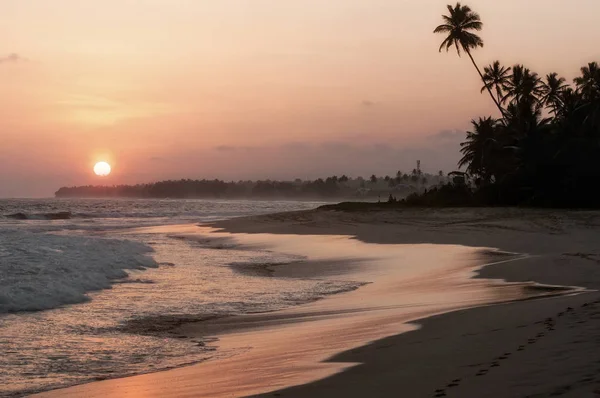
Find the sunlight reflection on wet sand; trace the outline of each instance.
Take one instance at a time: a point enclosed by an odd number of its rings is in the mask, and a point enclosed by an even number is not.
[[[542,290],[530,289],[531,285],[472,278],[478,269],[489,263],[520,260],[526,256],[458,246],[429,245],[384,245],[364,243],[348,236],[245,234],[231,234],[193,225],[144,228],[145,233],[166,232],[205,242],[226,242],[307,257],[306,261],[270,267],[273,277],[290,278],[312,278],[364,282],[369,283],[355,291],[335,295],[319,301],[271,313],[239,316],[185,325],[179,331],[190,336],[218,336],[217,348],[234,354],[227,358],[169,371],[95,383],[43,394],[39,396],[134,397],[228,397],[263,393],[294,385],[303,384],[335,374],[356,364],[325,362],[333,355],[383,338],[418,328],[409,321],[458,309],[557,293],[552,289]]]

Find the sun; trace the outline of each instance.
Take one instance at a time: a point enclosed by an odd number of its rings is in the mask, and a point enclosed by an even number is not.
[[[106,162],[102,162],[95,163],[94,169],[93,169],[95,174],[102,177],[108,176],[111,172],[111,166]]]

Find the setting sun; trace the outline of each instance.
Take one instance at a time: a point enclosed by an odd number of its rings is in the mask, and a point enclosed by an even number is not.
[[[94,173],[97,175],[102,177],[107,176],[111,173],[111,166],[106,162],[99,162],[95,164],[94,169]]]

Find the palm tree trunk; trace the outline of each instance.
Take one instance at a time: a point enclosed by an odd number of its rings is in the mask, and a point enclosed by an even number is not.
[[[486,84],[484,77],[475,61],[473,57],[468,49],[465,49],[466,52],[471,60],[477,71],[480,76],[481,79],[495,104],[498,108],[501,113],[502,117],[505,117],[505,112],[503,108],[502,108],[500,104],[494,96],[492,92],[490,87]]]

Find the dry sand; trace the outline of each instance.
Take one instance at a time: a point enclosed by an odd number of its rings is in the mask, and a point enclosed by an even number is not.
[[[231,220],[214,225],[235,234],[244,244],[269,246],[289,253],[309,251],[313,260],[302,267],[291,265],[272,269],[281,275],[303,277],[313,273],[325,279],[345,277],[374,282],[359,289],[285,311],[185,326],[180,332],[190,335],[219,335],[219,351],[236,355],[181,369],[85,385],[41,395],[53,397],[162,397],[239,396],[253,394],[264,396],[424,397],[439,396],[476,397],[543,397],[560,395],[578,397],[600,395],[600,296],[595,292],[494,305],[489,304],[563,292],[522,284],[501,285],[489,279],[599,288],[600,284],[600,213],[537,211],[506,209],[455,209],[357,213],[314,211]],[[461,245],[494,248],[527,256],[501,254],[458,246],[399,246],[392,243]],[[394,260],[402,256],[415,267],[400,273]],[[468,279],[482,263],[495,263],[478,272],[481,279]],[[338,235],[355,235],[360,241],[353,241]],[[425,272],[417,272],[429,264],[438,264]],[[408,321],[430,316],[411,325]],[[291,240],[290,234],[306,235]],[[340,262],[340,252],[347,258]]]

